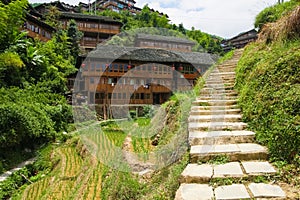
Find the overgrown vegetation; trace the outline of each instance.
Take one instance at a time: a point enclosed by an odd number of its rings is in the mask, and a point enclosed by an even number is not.
[[[266,35],[262,34],[259,41],[247,47],[238,65],[237,72],[237,88],[240,92],[240,96],[239,103],[242,108],[244,120],[248,122],[250,128],[256,131],[258,141],[268,146],[273,160],[280,160],[295,164],[300,166],[299,160],[300,146],[300,84],[299,79],[300,75],[300,71],[298,66],[300,62],[300,36],[294,33],[292,37],[286,37],[291,33],[283,32],[277,37],[275,37],[270,40],[265,40]],[[293,33],[299,29],[300,14],[298,6],[288,17],[285,17],[276,23],[283,29],[289,30]],[[275,29],[264,30],[273,34]]]
[[[278,20],[282,17],[288,15],[296,6],[300,4],[300,1],[298,0],[291,0],[283,3],[277,4],[274,5],[265,9],[259,13],[256,17],[254,25],[255,25],[255,28],[259,28],[261,30],[265,24],[272,22],[276,22]]]
[[[26,37],[27,33],[19,31],[23,24],[25,11],[28,2],[25,0],[18,0],[6,4],[0,2],[1,15],[0,18],[1,29],[0,44],[0,89],[1,98],[0,103],[0,123],[1,127],[0,132],[0,173],[20,161],[19,157],[15,160],[13,155],[25,155],[24,150],[31,151],[43,144],[51,141],[60,140],[64,141],[63,131],[68,131],[69,123],[72,122],[71,110],[64,96],[67,91],[66,84],[66,77],[72,73],[76,72],[74,55],[70,54],[72,53],[75,41],[70,41],[70,39],[65,31],[59,31],[51,40],[46,43],[30,39]],[[74,27],[70,34],[76,32],[76,28]]]

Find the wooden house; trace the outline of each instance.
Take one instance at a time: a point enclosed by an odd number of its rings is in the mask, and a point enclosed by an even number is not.
[[[229,51],[233,49],[237,49],[245,47],[248,43],[255,41],[257,38],[257,31],[254,29],[251,30],[246,32],[241,33],[238,35],[230,39],[224,40],[222,43],[223,49],[225,52]]]
[[[78,13],[76,13],[62,12],[60,16],[60,20],[64,28],[67,28],[69,21],[73,19],[74,20],[76,21],[78,28],[83,34],[83,36],[80,42],[81,49],[82,48],[86,50],[89,51],[93,49],[100,43],[105,41],[106,40],[119,33],[122,25],[122,23],[111,18],[103,16],[89,15]]]
[[[90,15],[78,13],[73,12],[75,8],[69,5],[58,2],[54,2],[49,4],[41,4],[35,8],[29,7],[28,12],[26,16],[26,22],[23,27],[29,32],[29,37],[41,39],[43,41],[47,41],[51,39],[52,35],[56,30],[52,27],[45,23],[45,16],[49,10],[49,6],[57,6],[59,13],[58,17],[61,24],[65,30],[68,26],[70,20],[74,20],[77,24],[78,28],[83,34],[83,36],[80,42],[80,46],[82,50],[87,52],[93,49],[100,43],[119,33],[122,25],[122,23],[113,19],[109,17],[102,16]]]
[[[74,92],[75,94],[79,93],[86,98],[89,104],[108,105],[112,104],[117,105],[126,105],[130,104],[134,105],[157,104],[161,104],[168,100],[171,95],[174,91],[185,91],[192,88],[197,78],[209,68],[214,62],[210,54],[193,52],[172,51],[156,48],[129,47],[113,46],[105,46],[99,45],[96,50],[91,52],[82,64],[80,68]]]
[[[31,13],[26,13],[26,21],[25,21],[23,26],[22,29],[28,32],[27,37],[35,39],[37,38],[42,41],[45,42],[46,42],[52,38],[52,36],[56,31],[56,29],[40,20],[36,17],[30,14]]]

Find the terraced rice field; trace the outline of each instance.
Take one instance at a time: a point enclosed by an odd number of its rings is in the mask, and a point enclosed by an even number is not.
[[[51,174],[27,187],[19,197],[15,197],[14,199],[30,200],[41,199],[49,200],[60,199],[83,199],[87,200],[100,199],[101,189],[101,182],[102,168],[100,164],[95,159],[88,157],[87,159],[83,159],[77,152],[75,147],[69,146],[65,147],[60,147],[56,149],[54,153],[60,160],[58,164]]]

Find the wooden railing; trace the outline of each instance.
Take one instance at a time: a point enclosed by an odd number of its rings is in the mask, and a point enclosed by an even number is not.
[[[41,35],[37,33],[27,29],[26,30],[28,33],[28,37],[35,38],[37,38],[42,41],[45,42],[49,41],[51,38],[48,38]]]

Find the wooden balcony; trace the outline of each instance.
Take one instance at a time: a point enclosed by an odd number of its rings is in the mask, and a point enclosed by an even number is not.
[[[37,38],[41,41],[46,42],[50,40],[52,38],[48,38],[41,35],[37,33],[27,29],[25,30],[28,32],[27,36],[31,38]]]
[[[82,27],[78,27],[79,30],[83,32],[90,32],[97,33],[112,34],[114,35],[120,33],[120,29],[112,29],[96,28]]]

